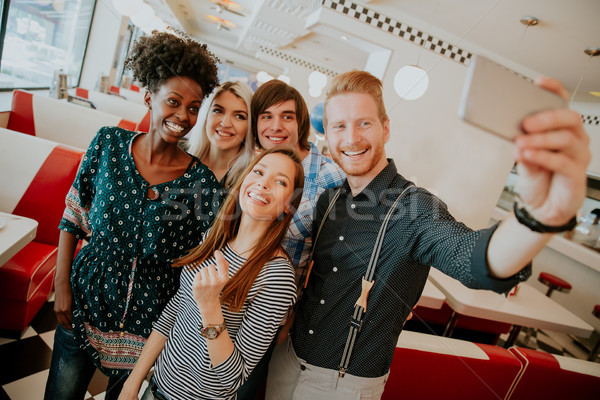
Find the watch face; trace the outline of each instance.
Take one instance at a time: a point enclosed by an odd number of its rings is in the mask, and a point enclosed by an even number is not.
[[[203,329],[203,334],[206,338],[211,339],[215,339],[218,335],[219,333],[215,327],[207,327]]]

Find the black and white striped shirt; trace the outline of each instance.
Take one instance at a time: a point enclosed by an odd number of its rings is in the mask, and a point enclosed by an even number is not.
[[[192,293],[192,283],[197,270],[191,271],[185,266],[181,274],[181,282],[179,290],[165,308],[161,316],[154,326],[154,330],[168,338],[166,344],[155,365],[154,379],[158,387],[172,400],[207,399],[224,399],[235,398],[236,391],[245,381],[264,354],[274,338],[280,324],[296,297],[295,272],[288,259],[278,258],[268,262],[262,269],[254,283],[240,312],[230,312],[224,306],[222,309],[228,332],[234,343],[234,350],[231,356],[221,364],[212,366],[208,353],[206,339],[200,335],[199,327],[203,321]],[[243,264],[246,260],[226,245],[222,252],[229,265],[229,274],[230,278]],[[201,264],[201,268],[216,263],[212,258]]]

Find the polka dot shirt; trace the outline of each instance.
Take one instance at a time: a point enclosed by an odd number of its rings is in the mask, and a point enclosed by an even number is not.
[[[66,201],[67,206],[59,227],[80,239],[88,237],[89,244],[83,247],[73,262],[71,279],[74,300],[73,325],[77,338],[103,372],[110,375],[118,375],[132,367],[145,340],[151,332],[152,326],[169,300],[177,291],[180,271],[171,267],[171,262],[199,243],[202,235],[209,227],[220,206],[223,193],[212,172],[196,159],[182,176],[171,181],[151,186],[136,169],[130,149],[135,133],[118,128],[106,127],[101,129],[89,147]],[[107,350],[116,345],[122,347],[114,354]],[[121,338],[125,336],[129,340],[124,347]],[[154,194],[152,200],[147,194],[149,190]],[[114,332],[124,333],[114,337]]]
[[[487,245],[495,227],[478,231],[473,231],[453,218],[442,201],[424,189],[415,187],[405,193],[388,226],[374,277],[374,285],[370,291],[361,329],[354,345],[347,373],[363,377],[380,377],[388,372],[403,323],[421,295],[431,266],[459,280],[468,287],[491,289],[502,293],[530,275],[530,265],[510,279],[500,280],[489,277],[486,259]],[[410,182],[398,175],[393,160],[359,195],[353,197],[346,182],[317,240],[313,268],[307,288],[298,305],[292,338],[297,355],[311,365],[338,370],[349,331],[349,325],[355,303],[361,292],[361,280],[366,271],[380,226],[390,206]],[[313,230],[315,232],[336,189],[331,189],[321,196],[317,204]]]

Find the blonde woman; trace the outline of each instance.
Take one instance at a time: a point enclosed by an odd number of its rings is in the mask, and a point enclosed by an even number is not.
[[[189,134],[187,151],[198,158],[211,169],[221,184],[225,187],[230,187],[234,181],[244,170],[254,157],[254,141],[251,129],[251,119],[250,106],[253,93],[249,86],[241,82],[232,82],[228,81],[217,87],[203,104],[198,117],[198,121]]]

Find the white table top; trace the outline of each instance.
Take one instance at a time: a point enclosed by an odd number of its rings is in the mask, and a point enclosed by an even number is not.
[[[19,251],[35,238],[38,224],[38,222],[32,219],[18,216],[6,213],[0,212],[0,240],[0,266],[3,265]]]
[[[469,289],[456,280],[431,267],[429,278],[446,296],[446,301],[457,313],[469,316],[478,317],[511,324],[572,334],[582,337],[589,337],[593,331],[593,327],[583,320],[528,284],[521,282],[516,295],[506,297],[488,290],[481,290]]]
[[[428,279],[426,282],[423,292],[417,304],[419,306],[436,309],[440,309],[445,301],[445,295]]]

